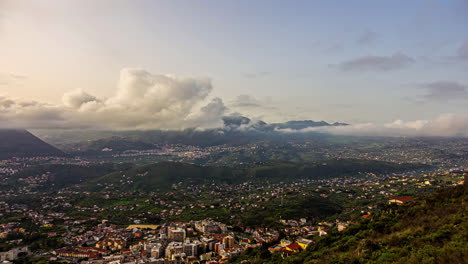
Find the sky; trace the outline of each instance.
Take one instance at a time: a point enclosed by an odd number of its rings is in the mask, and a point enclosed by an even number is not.
[[[156,1],[134,0],[0,0],[0,122],[0,126],[35,128],[40,127],[93,127],[134,129],[178,129],[196,126],[203,127],[219,127],[221,115],[239,114],[269,122],[304,119],[346,122],[353,124],[391,124],[399,120],[405,122],[430,121],[450,116],[463,120],[468,114],[468,0],[377,1],[369,0],[330,1],[222,0],[160,0]]]

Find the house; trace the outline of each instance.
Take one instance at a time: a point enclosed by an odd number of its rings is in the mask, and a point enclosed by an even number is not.
[[[408,202],[409,201],[415,199],[409,196],[403,196],[401,197],[393,197],[389,199],[389,204],[395,203],[396,204],[403,204]]]
[[[302,238],[299,238],[296,242],[304,251],[311,243],[312,245],[313,241],[308,239]]]
[[[272,246],[268,248],[268,249],[270,253],[277,252],[281,251],[283,248],[283,247],[276,245],[277,246]]]
[[[302,250],[302,247],[297,243],[293,243],[289,245],[285,248],[285,249],[289,251],[294,252],[294,254],[297,253]]]

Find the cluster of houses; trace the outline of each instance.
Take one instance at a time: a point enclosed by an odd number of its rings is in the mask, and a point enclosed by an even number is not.
[[[95,244],[88,246],[75,245],[57,249],[52,252],[51,260],[66,260],[75,262],[84,259],[81,263],[91,264],[114,263],[193,263],[201,261],[210,261],[215,264],[228,259],[232,256],[240,254],[247,248],[256,246],[254,240],[246,239],[238,240],[232,235],[223,232],[228,230],[225,224],[207,219],[187,223],[179,222],[161,226],[155,225],[132,225],[125,229],[103,224],[86,232],[88,237],[99,240]]]
[[[273,253],[277,252],[284,256],[287,256],[296,254],[303,250],[305,250],[308,246],[312,244],[314,242],[311,240],[300,237],[293,241],[285,239],[282,239],[279,244],[272,246],[267,249],[272,253]]]

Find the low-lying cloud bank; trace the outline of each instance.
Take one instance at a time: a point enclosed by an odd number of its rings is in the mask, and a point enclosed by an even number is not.
[[[54,105],[33,101],[26,101],[0,96],[0,128],[60,128],[127,129],[181,129],[195,127],[203,128],[218,127],[222,125],[222,117],[227,109],[220,98],[209,98],[212,88],[211,81],[207,79],[185,78],[168,75],[156,75],[140,69],[123,69],[120,74],[118,89],[113,97],[100,99],[82,90],[73,91],[65,94],[62,99],[62,104]]]
[[[220,98],[209,96],[213,90],[210,79],[194,78],[185,78],[169,75],[152,74],[142,69],[123,69],[120,74],[118,86],[114,95],[108,98],[99,98],[82,90],[77,90],[64,94],[60,104],[51,104],[35,101],[22,100],[0,95],[0,129],[10,128],[33,129],[82,129],[105,130],[179,130],[189,128],[207,129],[212,128],[223,128],[223,117],[231,113]],[[276,129],[277,132],[299,133],[304,132],[320,132],[341,135],[396,136],[431,136],[468,137],[468,115],[444,115],[432,120],[420,120],[411,122],[399,120],[384,125],[372,124],[361,124],[346,126],[333,126],[311,127],[297,130],[285,129]],[[232,109],[257,113],[261,110],[271,112],[276,110],[274,105],[268,106],[252,97],[247,95],[240,95],[231,105]],[[445,82],[439,82],[429,87],[434,94],[438,95],[441,91],[449,89],[455,97],[462,98],[467,87]],[[255,131],[262,132],[265,125],[261,120],[238,125],[235,129],[241,131]],[[223,129],[229,130],[227,126]]]
[[[380,125],[372,123],[350,125],[346,126],[313,127],[298,130],[284,129],[279,129],[276,131],[287,133],[295,133],[318,132],[340,135],[363,136],[388,136],[392,137],[397,136],[418,136],[429,137],[433,136],[452,137],[468,137],[468,115],[456,115],[447,114],[438,117],[432,120],[423,120],[409,121],[397,120],[393,122]]]

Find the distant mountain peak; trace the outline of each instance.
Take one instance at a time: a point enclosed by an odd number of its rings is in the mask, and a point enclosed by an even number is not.
[[[224,128],[232,129],[243,126],[251,126],[254,128],[265,130],[265,129],[269,131],[277,129],[288,129],[299,130],[311,127],[330,126],[344,126],[349,124],[337,122],[331,124],[325,121],[301,120],[292,120],[281,123],[273,123],[269,124],[265,122],[260,120],[254,121],[247,117],[239,115],[223,116]]]
[[[270,125],[274,127],[274,129],[288,129],[299,130],[311,127],[332,126],[337,126],[346,125],[348,124],[335,122],[336,123],[331,124],[322,120],[323,121],[303,120],[293,120],[282,123],[274,123]]]
[[[63,155],[63,152],[52,146],[43,141],[26,130],[16,129],[0,129],[0,159],[7,159],[13,157],[27,157],[36,156],[59,155]]]

